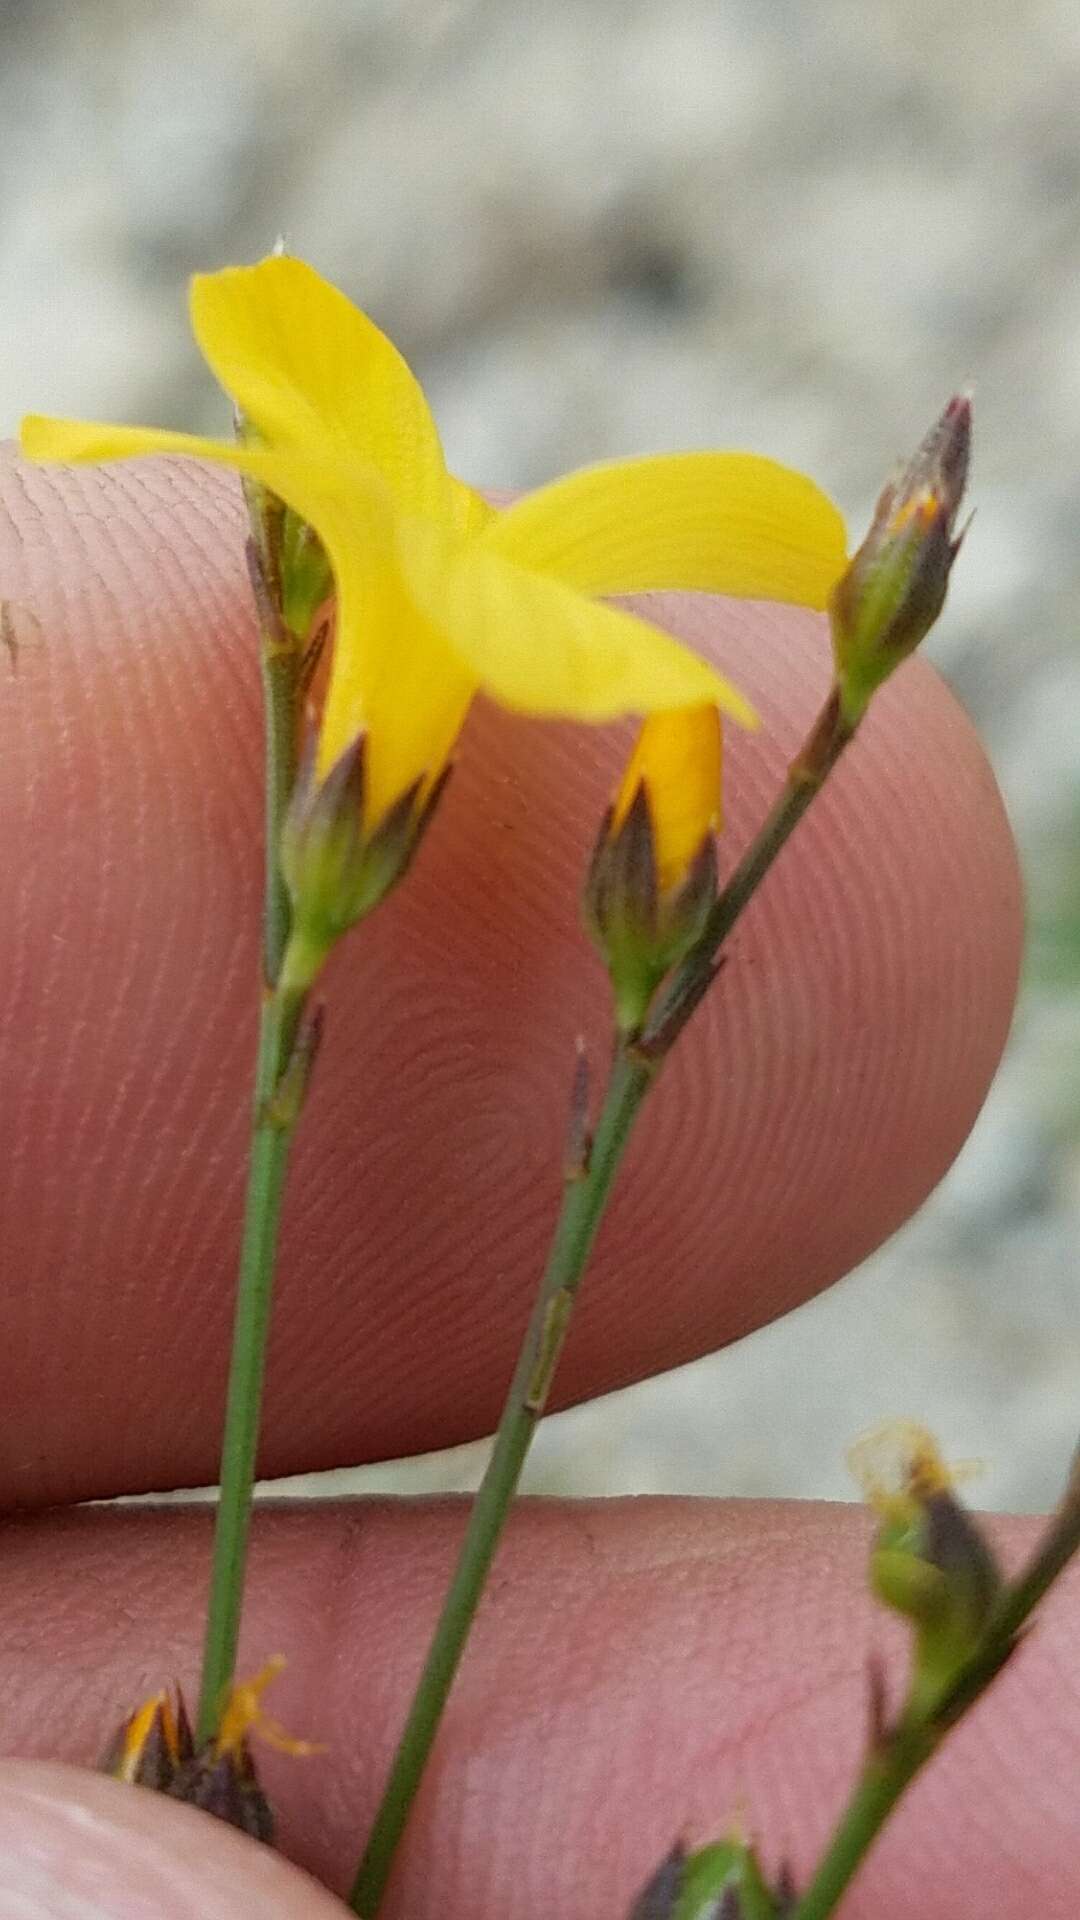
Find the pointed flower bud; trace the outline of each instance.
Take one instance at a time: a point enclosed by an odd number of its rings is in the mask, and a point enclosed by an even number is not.
[[[972,404],[967,396],[953,397],[909,464],[881,492],[868,534],[834,588],[829,603],[836,669],[845,719],[857,724],[876,689],[919,644],[941,613],[951,569],[962,540],[953,533],[969,467]]]
[[[622,1033],[638,1032],[661,980],[686,955],[700,935],[716,895],[715,837],[720,817],[722,743],[719,712],[711,705],[652,715],[643,724],[616,795],[601,827],[586,882],[584,904],[586,923],[607,964],[614,988],[618,1024]]]
[[[178,1770],[192,1758],[194,1748],[191,1729],[182,1697],[177,1689],[175,1698],[164,1690],[149,1698],[123,1721],[108,1744],[98,1765],[101,1771],[130,1784],[142,1785],[161,1792],[169,1791]]]
[[[851,1464],[881,1522],[871,1558],[871,1582],[880,1600],[912,1621],[916,1636],[915,1691],[937,1692],[947,1685],[976,1648],[1002,1587],[1002,1576],[988,1544],[954,1493],[956,1474],[946,1467],[930,1434],[913,1422],[893,1422],[865,1436],[851,1451]]]

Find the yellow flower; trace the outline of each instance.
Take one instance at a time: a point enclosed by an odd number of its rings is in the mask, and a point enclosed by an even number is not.
[[[499,514],[449,473],[425,395],[393,345],[345,297],[299,260],[277,255],[255,265],[194,278],[190,312],[197,342],[246,425],[241,444],[158,430],[26,418],[22,448],[33,460],[98,461],[152,453],[189,455],[237,468],[286,502],[319,536],[334,574],[337,608],[331,667],[314,760],[315,798],[347,755],[354,756],[338,787],[361,811],[358,839],[375,853],[354,889],[358,912],[368,909],[395,878],[445,769],[472,696],[480,690],[511,710],[592,722],[713,705],[746,726],[757,719],[744,697],[704,661],[648,622],[601,601],[605,595],[675,587],[823,607],[844,563],[844,529],[836,509],[808,478],[751,454],[697,452],[613,462],[563,477]],[[326,807],[314,824],[325,878]]]
[[[298,259],[279,257],[193,279],[191,319],[199,346],[252,431],[244,446],[155,430],[27,418],[22,450],[33,459],[81,461],[175,452],[236,466],[266,484],[316,529],[330,554],[339,600],[333,664],[319,743],[320,775],[363,731],[370,741],[365,806],[374,821],[418,778],[432,783],[445,762],[470,697],[480,687],[509,708],[594,721],[712,701],[746,725],[754,716],[741,695],[693,654],[645,622],[585,596],[679,587],[823,606],[844,561],[844,529],[835,508],[807,478],[748,454],[694,453],[618,462],[577,473],[535,492],[501,515],[449,474],[423,391],[391,344],[345,297]]]

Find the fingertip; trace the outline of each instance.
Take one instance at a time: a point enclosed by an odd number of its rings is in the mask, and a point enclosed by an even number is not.
[[[0,1069],[9,1119],[0,1172],[0,1240],[21,1284],[0,1299],[0,1337],[9,1356],[9,1438],[0,1448],[0,1491],[18,1505],[208,1481],[214,1474],[243,1189],[258,980],[261,859],[259,671],[235,481],[176,460],[97,470],[34,469],[13,458],[0,466],[0,503],[7,513],[4,587],[40,621],[41,639],[0,698],[0,799],[8,895],[0,962]],[[453,779],[407,884],[335,954],[324,980],[328,1033],[289,1176],[262,1460],[266,1474],[324,1468],[454,1443],[493,1425],[558,1205],[565,1104],[578,1035],[601,1073],[611,1034],[607,983],[580,927],[579,893],[591,843],[618,774],[629,731],[531,724],[477,702]],[[863,1258],[918,1205],[952,1161],[980,1107],[1005,1037],[1016,983],[1020,917],[1015,851],[993,779],[971,725],[931,671],[913,661],[898,673],[736,930],[719,983],[659,1081],[601,1235],[557,1388],[563,1404],[712,1351],[827,1285]],[[646,608],[713,658],[764,715],[759,735],[728,734],[726,869],[761,825],[829,682],[826,623],[794,609],[653,595]]]
[[[133,1788],[84,1770],[49,1763],[8,1761],[0,1763],[0,1914],[21,1920],[233,1920],[245,1913],[267,1920],[341,1920],[342,1906],[324,1889],[273,1851],[199,1812],[144,1789]]]
[[[849,1796],[867,1745],[869,1662],[884,1659],[890,1708],[904,1693],[909,1638],[867,1591],[870,1515],[847,1506],[645,1499],[582,1503],[523,1502],[514,1510],[387,1896],[386,1915],[414,1920],[585,1920],[620,1913],[680,1832],[696,1846],[720,1837],[740,1812],[774,1868],[786,1857],[804,1886]],[[243,1671],[281,1649],[290,1659],[271,1710],[289,1730],[324,1743],[323,1755],[298,1761],[258,1745],[256,1760],[288,1853],[333,1888],[347,1889],[373,1817],[465,1521],[462,1503],[390,1501],[347,1506],[311,1501],[259,1513],[244,1628]],[[1080,1817],[1074,1785],[1080,1753],[1077,1683],[1080,1575],[1068,1571],[1006,1671],[926,1770],[875,1847],[849,1902],[852,1920],[953,1920],[969,1913],[1068,1920],[1080,1909]],[[130,1699],[176,1673],[185,1687],[197,1668],[209,1527],[205,1512],[98,1507],[8,1528],[0,1593],[0,1642],[8,1651],[7,1739],[27,1752],[92,1753]],[[1031,1551],[1040,1525],[1030,1518],[992,1525],[1006,1565],[1016,1569]],[[91,1780],[88,1790],[130,1794],[127,1818],[158,1819],[152,1795]],[[220,1829],[239,1860],[251,1845]]]

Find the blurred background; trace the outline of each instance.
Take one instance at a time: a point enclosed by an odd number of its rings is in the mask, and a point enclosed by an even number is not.
[[[860,526],[895,455],[912,447],[953,386],[977,381],[976,524],[932,653],[982,728],[1024,852],[1032,925],[1024,992],[1006,1064],[963,1156],[921,1215],[850,1279],[785,1322],[695,1366],[548,1423],[528,1483],[535,1489],[851,1496],[843,1448],[862,1427],[893,1411],[930,1421],[951,1453],[985,1460],[979,1500],[1035,1508],[1053,1499],[1080,1421],[1080,607],[1080,8],[1062,0],[677,0],[90,0],[6,0],[0,12],[0,428],[11,432],[23,408],[220,428],[222,406],[187,337],[182,286],[190,270],[259,257],[279,234],[371,311],[409,356],[429,390],[452,464],[479,484],[527,486],[597,457],[680,446],[744,444],[809,469]],[[470,1486],[483,1453],[468,1450],[348,1477],[356,1486]]]

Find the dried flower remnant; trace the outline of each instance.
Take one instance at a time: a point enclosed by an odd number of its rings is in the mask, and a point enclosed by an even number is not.
[[[182,1693],[162,1691],[150,1697],[121,1723],[99,1762],[100,1770],[130,1784],[147,1787],[197,1807],[260,1840],[272,1844],[274,1829],[273,1815],[259,1780],[249,1741],[253,1732],[273,1748],[299,1757],[323,1751],[318,1745],[293,1738],[263,1712],[261,1695],[285,1665],[279,1655],[252,1678],[232,1686],[214,1737],[196,1747]]]
[[[852,1466],[881,1522],[871,1558],[871,1582],[880,1600],[912,1621],[916,1636],[915,1684],[918,1691],[936,1695],[960,1671],[979,1643],[1002,1588],[1002,1576],[993,1553],[975,1522],[954,1495],[957,1472],[946,1467],[929,1432],[912,1422],[892,1422],[868,1435],[851,1449]]]

